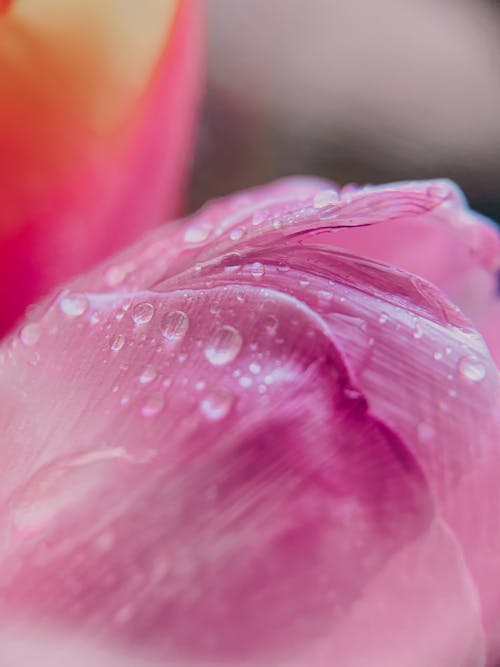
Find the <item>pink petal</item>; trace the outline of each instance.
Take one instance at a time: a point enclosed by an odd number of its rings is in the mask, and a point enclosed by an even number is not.
[[[109,641],[147,647],[164,658],[218,664],[224,660],[262,665],[327,667],[341,655],[343,667],[367,664],[406,667],[484,666],[483,616],[488,633],[500,596],[493,574],[499,521],[488,509],[497,505],[500,471],[497,460],[499,383],[497,371],[482,340],[462,313],[429,283],[410,274],[331,248],[339,229],[366,223],[366,204],[353,199],[318,207],[325,184],[307,179],[286,181],[210,204],[185,224],[164,228],[30,312],[29,319],[1,346],[0,419],[4,465],[0,489],[3,511],[0,539],[2,610],[72,626]],[[428,211],[437,201],[417,189],[394,198],[374,197],[370,222]]]

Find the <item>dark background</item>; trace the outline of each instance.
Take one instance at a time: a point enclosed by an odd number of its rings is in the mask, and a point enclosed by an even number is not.
[[[305,173],[325,176],[339,182],[375,183],[416,178],[450,177],[463,188],[473,207],[500,221],[500,3],[492,0],[262,0],[206,0],[209,31],[207,89],[188,204],[192,210],[211,197],[290,174]]]

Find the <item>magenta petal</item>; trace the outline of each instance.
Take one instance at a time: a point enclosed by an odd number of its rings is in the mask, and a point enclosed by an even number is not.
[[[489,509],[498,502],[500,470],[497,459],[499,379],[485,344],[467,319],[436,287],[416,276],[331,248],[338,230],[406,215],[418,217],[440,203],[420,186],[387,200],[380,192],[371,193],[371,218],[364,203],[315,180],[293,179],[210,204],[187,223],[160,230],[41,305],[0,348],[0,428],[2,448],[0,548],[1,580],[0,616],[13,613],[84,630],[96,638],[143,647],[175,663],[329,667],[340,655],[342,667],[396,665],[400,667],[480,667],[485,664],[483,626],[489,634],[500,599],[500,587],[494,583],[499,521]]]

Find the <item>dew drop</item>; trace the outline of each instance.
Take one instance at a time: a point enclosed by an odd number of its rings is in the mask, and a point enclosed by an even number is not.
[[[118,334],[113,340],[110,347],[112,351],[116,352],[122,349],[125,343],[125,338],[122,334]]]
[[[417,324],[414,329],[413,332],[413,338],[418,339],[422,338],[423,334],[423,331],[420,325],[418,324]]]
[[[478,358],[471,356],[464,356],[459,360],[458,367],[459,371],[463,377],[472,382],[478,382],[484,379],[486,375],[486,369],[483,363]]]
[[[261,370],[261,367],[258,363],[254,362],[253,362],[249,365],[249,369],[251,373],[255,375],[259,374]]]
[[[234,360],[238,355],[241,349],[243,341],[241,335],[238,330],[229,325],[225,325],[217,331],[205,349],[205,356],[210,363],[216,366],[224,365]]]
[[[122,283],[126,275],[126,271],[124,267],[120,266],[110,266],[106,271],[104,277],[105,282],[108,287],[114,287]]]
[[[269,315],[264,318],[263,323],[264,328],[266,332],[270,335],[275,335],[279,324],[278,319],[273,315]]]
[[[151,417],[155,416],[161,412],[164,406],[164,399],[162,394],[158,393],[154,393],[147,397],[142,406],[141,410],[141,414],[145,417]]]
[[[29,323],[22,328],[19,333],[20,340],[25,347],[30,347],[34,345],[39,341],[41,334],[41,326],[37,323]]]
[[[149,323],[153,317],[155,311],[154,307],[151,303],[143,302],[136,305],[133,310],[132,317],[134,321],[137,325],[143,325]]]
[[[189,318],[183,311],[177,310],[173,310],[164,315],[161,321],[161,329],[163,337],[170,342],[178,342],[183,339],[189,327]]]
[[[253,382],[252,378],[248,377],[249,376],[244,376],[240,378],[239,382],[240,386],[244,388],[248,388],[252,386]]]
[[[229,273],[231,272],[235,272],[241,269],[241,254],[234,252],[233,253],[229,253],[222,258],[221,263],[224,267],[225,272]]]
[[[435,352],[433,355],[434,360],[438,361],[442,359],[443,358],[443,354],[442,353],[438,351],[439,352]]]
[[[314,208],[319,209],[338,202],[339,198],[337,191],[331,189],[327,189],[319,192],[314,196],[313,203]]]
[[[150,364],[145,368],[139,378],[139,382],[142,384],[147,384],[153,381],[157,376],[157,372],[154,366]]]
[[[388,320],[388,315],[384,313],[383,313],[379,316],[378,321],[381,324],[385,324]]]
[[[67,316],[71,318],[75,318],[80,316],[87,310],[88,306],[88,301],[86,297],[81,295],[69,295],[61,298],[59,303],[61,311]]]
[[[290,269],[290,265],[285,261],[279,261],[277,265],[277,270],[281,272],[288,272]]]
[[[202,222],[191,226],[187,228],[184,234],[184,240],[186,243],[195,244],[200,243],[206,240],[211,232],[212,226],[207,222]]]
[[[242,239],[245,234],[245,229],[241,227],[237,227],[237,228],[232,229],[229,236],[232,241],[238,241]]]
[[[252,276],[256,278],[260,278],[264,276],[265,272],[265,268],[263,264],[260,262],[254,262],[254,263],[250,265],[250,271]]]
[[[213,422],[221,420],[228,415],[234,401],[234,396],[229,391],[218,389],[218,390],[211,392],[204,397],[200,403],[200,410],[206,419]]]

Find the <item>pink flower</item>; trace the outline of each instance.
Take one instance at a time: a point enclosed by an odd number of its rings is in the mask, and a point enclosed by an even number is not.
[[[120,0],[15,0],[0,4],[0,222],[0,337],[6,332],[27,306],[63,280],[83,271],[138,237],[143,231],[178,213],[190,152],[200,85],[200,26],[197,0],[148,0],[124,3]]]
[[[498,237],[486,222],[465,210],[454,188],[444,181],[341,190],[319,180],[291,179],[210,203],[187,221],[161,229],[33,309],[0,350],[0,431],[2,439],[0,566],[0,618],[42,619],[48,627],[78,630],[98,640],[141,650],[171,666],[234,665],[277,667],[481,667],[498,653],[500,590],[498,579],[500,476],[499,373],[483,339],[470,320],[439,288],[456,297],[481,327],[493,300],[490,283],[498,260]],[[390,260],[434,278],[438,287],[412,272],[365,257],[388,258],[392,231],[402,253]]]

